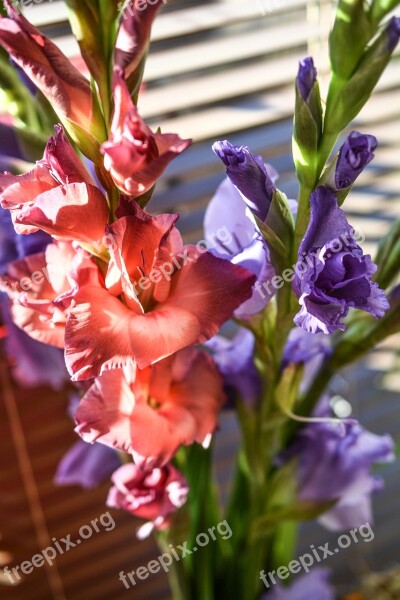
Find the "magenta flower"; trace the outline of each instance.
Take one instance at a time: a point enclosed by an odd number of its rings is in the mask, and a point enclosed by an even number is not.
[[[161,468],[145,471],[133,464],[126,464],[121,467],[113,474],[112,479],[114,486],[110,489],[107,501],[107,507],[123,509],[133,515],[150,521],[149,526],[145,526],[139,530],[138,537],[145,537],[151,533],[152,529],[162,529],[169,526],[172,513],[184,505],[187,499],[189,488],[187,483],[181,474],[170,464]]]
[[[184,350],[143,370],[133,370],[131,375],[127,370],[117,369],[107,371],[95,381],[82,400],[75,414],[76,432],[88,443],[98,442],[133,455],[136,463],[147,468],[163,465],[170,461],[180,446],[194,443],[207,444],[217,425],[217,415],[225,400],[222,385],[222,379],[209,355],[192,347]]]
[[[169,134],[153,133],[141,118],[130,96],[121,68],[116,67],[114,71],[114,98],[115,108],[111,128],[111,138],[102,147],[105,167],[110,173],[117,187],[127,196],[136,197],[140,196],[153,187],[156,181],[174,158],[189,146],[191,140],[182,140],[177,134]]]

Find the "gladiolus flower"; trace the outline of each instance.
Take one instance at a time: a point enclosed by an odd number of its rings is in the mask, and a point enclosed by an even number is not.
[[[99,117],[89,82],[72,64],[56,45],[31,24],[26,19],[10,0],[3,0],[10,18],[0,18],[0,43],[10,55],[17,65],[19,65],[50,102],[62,121],[69,120],[77,124],[82,128],[95,134],[96,127],[101,128],[105,125],[97,123]]]
[[[97,378],[82,400],[75,414],[76,432],[87,442],[98,442],[133,455],[136,463],[145,468],[163,465],[170,461],[180,446],[196,443],[207,445],[217,425],[217,414],[225,400],[222,378],[210,356],[191,347],[180,352],[144,370],[114,369]]]
[[[214,143],[213,150],[226,167],[226,173],[228,178],[239,191],[242,195],[244,200],[250,209],[260,220],[264,221],[267,217],[275,190],[275,185],[278,175],[274,169],[269,165],[265,165],[262,156],[252,154],[247,146],[234,146],[228,141],[220,141]]]
[[[308,57],[300,61],[297,79],[297,83],[299,90],[304,102],[306,102],[317,79],[317,71],[314,65],[313,59],[312,57]]]
[[[138,8],[134,0],[130,0],[126,6],[122,14],[115,47],[114,63],[123,69],[126,81],[132,76],[140,65],[148,47],[152,23],[158,11],[167,0],[152,0],[151,3],[146,3],[144,7]]]
[[[74,304],[69,313],[66,330],[66,364],[74,380],[88,379],[100,375],[104,370],[135,364],[144,368],[194,343],[202,343],[217,333],[222,324],[231,317],[234,310],[250,296],[254,277],[247,269],[230,263],[194,246],[184,246],[178,231],[174,226],[178,215],[162,215],[155,218],[144,212],[134,203],[128,203],[127,210],[132,213],[120,218],[108,228],[107,243],[110,254],[108,269],[104,277],[93,262],[87,269],[78,269],[76,287],[71,294]]]
[[[372,522],[371,495],[382,488],[383,480],[372,473],[373,463],[385,463],[394,461],[394,441],[389,435],[377,435],[366,430],[358,422],[333,423],[325,422],[309,424],[299,432],[293,444],[284,453],[286,458],[296,457],[299,462],[299,499],[317,502],[337,501],[335,505],[317,519],[327,528],[336,531],[345,530]],[[319,417],[331,417],[328,404],[329,398],[323,396],[315,414]]]
[[[154,528],[162,529],[168,526],[172,513],[185,504],[189,491],[188,485],[184,478],[171,464],[160,468],[156,468],[151,471],[144,471],[133,464],[126,464],[121,467],[113,474],[112,479],[114,486],[110,489],[107,501],[107,507],[122,509],[135,516],[149,520],[148,524],[139,529],[138,534],[139,538],[147,537]]]
[[[57,125],[55,136],[50,138],[46,147],[43,159],[37,163],[33,170],[24,175],[16,176],[9,173],[0,174],[0,201],[2,207],[10,210],[17,233],[29,234],[40,229],[62,240],[74,240],[90,244],[98,242],[104,237],[104,229],[108,219],[108,210],[105,198],[97,187],[79,159],[66,137],[62,127]]]
[[[55,299],[70,289],[73,282],[69,277],[74,261],[79,258],[71,243],[55,242],[47,246],[45,252],[31,255],[10,264],[6,272],[0,279],[1,287],[8,295],[12,303],[11,310],[14,323],[34,339],[44,343],[63,348],[66,316],[64,308],[59,304],[54,303]]]
[[[138,197],[152,188],[170,162],[179,154],[189,146],[191,140],[182,140],[177,134],[169,134],[153,133],[139,115],[137,109],[134,105],[124,79],[122,69],[117,66],[114,71],[114,94],[115,110],[112,122],[110,140],[102,145],[105,167],[110,173],[117,187],[127,196]]]
[[[113,450],[101,444],[88,444],[79,439],[68,451],[63,457],[58,466],[54,480],[54,484],[62,486],[69,485],[79,485],[85,489],[91,489],[99,485],[111,475],[121,465],[121,461],[117,453]]]
[[[346,325],[341,321],[348,313],[350,308],[355,308],[369,312],[376,318],[381,318],[389,307],[385,293],[371,279],[377,268],[368,255],[364,255],[354,238],[354,232],[347,221],[345,214],[339,207],[335,196],[328,188],[320,187],[310,196],[311,218],[307,231],[299,249],[298,260],[295,270],[296,275],[293,281],[293,286],[302,308],[294,319],[296,324],[309,332],[330,334],[339,329],[344,330]]]
[[[261,312],[270,301],[274,292],[264,293],[262,286],[271,281],[275,274],[270,258],[269,250],[250,210],[246,205],[239,191],[229,179],[225,179],[220,185],[208,206],[205,214],[204,223],[205,236],[210,245],[210,250],[214,255],[249,269],[258,278],[249,299],[235,310],[235,317],[242,319],[247,319],[256,314]],[[225,227],[230,234],[230,241],[215,239],[215,232]]]

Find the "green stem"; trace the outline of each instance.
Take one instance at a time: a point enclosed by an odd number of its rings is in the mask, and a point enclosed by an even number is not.
[[[300,188],[298,202],[298,208],[295,229],[295,236],[292,255],[293,263],[297,262],[297,252],[308,226],[310,213],[310,205],[309,201],[312,189],[304,184],[300,184]]]

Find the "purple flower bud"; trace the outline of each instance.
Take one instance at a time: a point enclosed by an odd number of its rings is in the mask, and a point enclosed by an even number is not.
[[[392,19],[390,20],[386,30],[388,35],[388,51],[393,52],[397,45],[399,41],[400,37],[400,17],[392,17]]]
[[[231,181],[242,194],[246,203],[255,215],[263,221],[266,219],[275,189],[274,183],[277,178],[277,174],[272,168],[265,165],[262,157],[251,153],[248,147],[244,146],[234,146],[228,141],[220,141],[213,144],[213,150],[226,166],[226,174]]]
[[[308,57],[299,62],[299,69],[297,78],[297,82],[299,90],[304,101],[306,102],[316,81],[317,77],[317,71],[314,65],[312,57]]]
[[[339,155],[336,166],[335,179],[335,186],[337,190],[345,189],[351,186],[366,166],[374,157],[374,152],[378,144],[377,139],[372,135],[368,135],[362,134],[354,130],[348,137],[340,149]]]

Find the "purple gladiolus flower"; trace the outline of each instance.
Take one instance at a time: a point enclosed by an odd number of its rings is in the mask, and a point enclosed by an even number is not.
[[[91,489],[95,487],[111,476],[111,474],[121,466],[121,462],[116,451],[99,443],[89,444],[79,439],[64,456],[58,466],[54,481],[58,485],[79,485],[85,489]]]
[[[392,17],[387,27],[388,41],[388,51],[391,52],[395,49],[399,41],[400,37],[400,17]]]
[[[361,248],[356,244],[354,231],[347,221],[345,214],[339,207],[335,196],[328,188],[320,187],[310,197],[311,215],[309,226],[299,249],[298,260],[295,269],[296,274],[293,283],[294,290],[299,299],[301,309],[294,319],[296,324],[311,333],[332,333],[339,329],[344,330],[346,325],[341,321],[348,313],[350,308],[356,308],[369,312],[376,318],[381,318],[390,306],[385,294],[371,278],[377,269],[369,255],[364,255]]]
[[[330,569],[319,568],[315,568],[306,574],[296,578],[293,584],[288,587],[283,587],[279,582],[267,595],[263,596],[261,600],[334,600],[335,596],[334,588],[329,584],[329,580],[331,573]],[[269,583],[267,578],[268,585]]]
[[[337,500],[336,504],[318,519],[321,524],[332,530],[342,530],[357,527],[366,522],[372,523],[371,494],[382,488],[383,480],[370,474],[372,465],[377,462],[390,462],[394,460],[394,443],[390,435],[377,435],[365,430],[357,421],[348,421],[343,423],[327,422],[310,424],[301,430],[293,444],[285,453],[286,458],[299,457],[299,497],[303,500],[326,502]],[[330,417],[330,411],[324,396],[314,413],[320,417]]]
[[[317,77],[317,71],[314,65],[312,57],[308,57],[300,61],[297,79],[298,88],[304,101],[306,102],[316,81]]]
[[[331,354],[332,351],[329,336],[322,334],[311,334],[300,328],[294,328],[290,333],[285,347],[282,362],[282,368],[284,369],[290,364],[304,364],[304,372],[301,387],[301,392],[306,392],[318,371],[324,359]]]
[[[348,137],[340,149],[336,166],[335,179],[335,189],[340,190],[345,189],[352,185],[367,165],[374,157],[374,152],[378,144],[377,139],[372,135],[365,135],[353,130]]]
[[[230,389],[236,391],[241,399],[251,407],[261,392],[261,380],[253,360],[255,341],[254,335],[247,329],[241,328],[231,340],[219,335],[214,337],[205,344],[214,351],[213,358],[224,378],[225,384],[228,389],[228,397]]]
[[[252,296],[237,309],[234,314],[239,318],[248,318],[262,310],[269,303],[273,293],[261,292],[257,291],[257,287],[270,280],[275,274],[270,261],[268,248],[266,243],[255,223],[253,215],[247,207],[238,191],[230,180],[226,179],[220,185],[215,195],[207,207],[204,223],[205,237],[209,245],[210,250],[214,255],[228,260],[234,264],[244,266],[257,276],[257,281],[253,289]],[[223,237],[220,232],[227,232]]]
[[[244,146],[234,146],[228,141],[219,141],[214,143],[213,150],[222,161],[226,167],[226,174],[242,195],[246,203],[251,210],[260,220],[265,221],[271,204],[272,198],[276,188],[274,184],[278,176],[275,170],[270,165],[265,165],[262,157],[251,153],[248,147]]]

